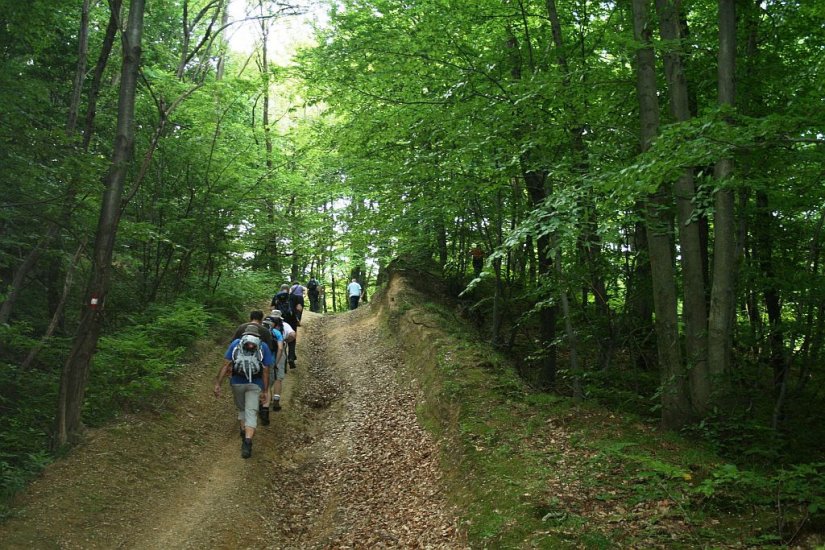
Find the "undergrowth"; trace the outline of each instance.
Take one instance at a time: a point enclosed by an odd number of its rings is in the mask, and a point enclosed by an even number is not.
[[[510,548],[730,547],[780,547],[799,541],[804,529],[815,530],[822,522],[825,502],[825,462],[786,465],[745,459],[739,466],[729,455],[737,442],[714,444],[710,433],[673,434],[656,431],[650,415],[631,412],[650,405],[616,395],[610,408],[592,397],[581,405],[566,397],[533,390],[520,378],[512,364],[451,311],[438,304],[413,301],[401,301],[390,314],[391,324],[398,326],[406,316],[427,327],[433,345],[415,350],[410,365],[415,365],[426,396],[419,413],[425,425],[444,440],[444,466],[450,474],[450,491],[459,508],[466,511],[464,527],[471,547]],[[710,431],[710,424],[695,428]]]

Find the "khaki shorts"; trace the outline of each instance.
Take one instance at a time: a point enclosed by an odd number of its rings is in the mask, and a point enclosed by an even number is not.
[[[231,385],[234,397],[235,404],[238,411],[238,420],[242,421],[244,426],[253,429],[257,427],[257,418],[259,403],[259,399],[262,389],[255,383],[240,384]]]

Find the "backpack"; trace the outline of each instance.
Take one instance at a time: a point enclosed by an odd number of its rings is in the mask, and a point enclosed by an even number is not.
[[[232,353],[232,373],[235,375],[242,375],[246,377],[249,382],[261,375],[263,368],[263,351],[260,337],[246,332],[241,338],[238,344],[234,349]]]
[[[297,321],[297,316],[294,311],[292,305],[292,301],[290,295],[285,292],[282,292],[275,295],[272,303],[273,307],[281,311],[282,317],[285,321],[294,327]]]
[[[316,290],[318,286],[318,281],[313,278],[308,281],[307,286],[308,291],[312,291]]]

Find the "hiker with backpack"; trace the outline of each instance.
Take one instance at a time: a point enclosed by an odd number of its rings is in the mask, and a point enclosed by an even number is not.
[[[276,357],[274,379],[271,385],[271,395],[269,403],[269,409],[276,412],[281,410],[280,399],[281,401],[282,382],[285,377],[286,371],[286,353],[282,352]],[[273,334],[282,347],[290,342],[295,340],[295,333],[289,324],[284,322],[280,310],[273,310],[265,319],[265,323],[271,323]]]
[[[310,309],[312,312],[319,313],[320,311],[320,303],[319,296],[320,298],[319,288],[320,286],[317,280],[313,277],[311,277],[308,282],[306,286],[310,302]]]
[[[272,309],[280,311],[284,322],[288,324],[294,330],[296,338],[291,340],[285,340],[287,344],[287,361],[291,369],[296,368],[296,341],[298,328],[300,325],[300,320],[296,314],[293,304],[292,297],[289,293],[289,286],[285,284],[281,286],[280,291],[273,296],[271,303]]]
[[[256,331],[261,339],[268,347],[273,354],[277,355],[278,350],[284,346],[277,346],[275,338],[270,328],[264,326],[263,318],[263,312],[259,310],[255,310],[250,313],[250,321],[242,324],[236,329],[232,339],[235,340],[240,339],[247,330],[251,330]],[[261,406],[259,412],[262,425],[269,425],[269,411],[268,407]]]
[[[275,357],[274,366],[270,375],[270,390],[265,403],[261,403],[259,410],[263,425],[269,425],[269,416],[270,410],[278,411],[281,409],[280,404],[280,396],[282,389],[282,382],[285,376],[285,370],[284,366],[286,355],[285,343],[283,337],[282,322],[279,311],[273,310],[269,315],[265,317],[262,324],[269,331],[272,336],[274,344],[274,355]],[[273,404],[276,405],[273,409]]]
[[[292,287],[288,290],[292,301],[292,305],[295,311],[298,321],[300,321],[304,307],[304,288],[298,281],[294,281]]]
[[[245,331],[251,327],[254,327],[262,341],[267,344],[271,351],[274,351],[274,346],[273,337],[271,333],[267,328],[263,326],[263,322],[264,316],[262,311],[258,310],[254,310],[249,313],[250,321],[239,325],[231,339],[234,340],[241,338]]]
[[[252,441],[256,429],[259,404],[266,402],[269,390],[270,370],[274,363],[274,357],[267,344],[263,342],[257,327],[251,323],[241,336],[230,344],[224,356],[225,361],[217,373],[213,392],[216,398],[221,397],[221,385],[225,377],[230,376],[230,383],[240,423],[241,457],[245,459],[250,458],[252,451]]]

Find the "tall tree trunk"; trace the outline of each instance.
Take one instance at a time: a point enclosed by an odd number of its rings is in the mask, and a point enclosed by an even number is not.
[[[89,22],[90,0],[83,0],[81,11],[81,21],[78,39],[78,60],[73,84],[72,95],[70,101],[67,126],[67,130],[70,135],[75,133],[83,85],[85,79],[88,53],[89,31]]]
[[[573,396],[575,402],[580,402],[584,399],[584,394],[581,383],[582,375],[582,371],[578,356],[578,344],[574,328],[573,327],[569,302],[567,286],[563,280],[562,256],[560,247],[557,245],[555,253],[555,263],[558,280],[560,300],[566,335],[568,342],[571,380],[573,385]]]
[[[491,263],[494,271],[495,279],[495,286],[493,300],[493,313],[491,323],[491,343],[498,348],[501,344],[501,331],[504,314],[503,310],[504,296],[504,284],[502,278],[502,260],[500,256],[496,256]],[[503,238],[502,224],[503,222],[503,203],[501,190],[496,193],[496,212],[492,219],[495,226],[495,248],[501,247]]]
[[[685,424],[690,418],[690,403],[679,339],[676,291],[672,240],[670,235],[672,230],[671,191],[664,183],[648,201],[646,209],[647,239],[649,244],[655,318],[656,339],[661,372],[662,426],[667,429],[677,428]],[[636,51],[637,92],[640,107],[641,151],[647,151],[658,132],[659,122],[659,108],[656,83],[655,60],[649,23],[648,0],[632,0],[635,41],[644,45]]]
[[[738,262],[735,232],[734,191],[727,187],[725,182],[733,173],[734,165],[732,157],[718,160],[715,169],[715,176],[721,183],[722,187],[716,191],[714,214],[714,255],[710,313],[708,331],[710,373],[719,383],[730,368],[735,312],[735,280],[738,269]],[[735,102],[736,19],[735,0],[719,0],[719,52],[718,75],[718,99],[720,106],[733,106]]]
[[[21,370],[27,370],[31,364],[45,345],[46,345],[54,333],[62,318],[63,313],[67,297],[71,288],[74,270],[86,245],[85,239],[78,247],[70,263],[65,276],[62,292],[56,304],[55,309],[50,322],[44,335],[35,347],[31,349],[29,353],[21,364]]]
[[[557,368],[556,323],[558,307],[554,305],[544,305],[539,313],[540,335],[541,341],[546,348],[541,359],[541,376],[544,384],[549,388],[555,387]],[[546,234],[537,237],[538,257],[538,278],[547,284],[553,276],[553,263],[550,237]],[[525,170],[524,175],[525,182],[531,201],[531,206],[535,208],[542,204],[548,192],[545,187],[546,173]]]
[[[86,292],[85,303],[75,339],[61,376],[55,431],[53,441],[54,447],[59,447],[74,439],[82,428],[81,414],[91,360],[101,331],[106,298],[110,284],[112,258],[121,209],[121,201],[127,168],[131,160],[134,141],[134,116],[137,84],[141,55],[141,45],[145,0],[131,0],[127,26],[123,36],[123,61],[119,96],[117,129],[110,167],[106,179],[94,249],[90,276]]]
[[[92,137],[96,112],[97,101],[104,72],[113,47],[117,31],[119,27],[122,4],[122,0],[109,0],[110,15],[100,53],[94,70],[88,98],[83,135],[83,149],[88,149]]]
[[[436,236],[439,259],[439,264],[443,272],[447,264],[448,258],[447,233],[442,214],[438,214],[438,218],[435,223]]]
[[[556,305],[544,305],[539,312],[539,324],[540,340],[544,349],[541,356],[540,371],[541,382],[545,388],[550,389],[555,386],[557,370],[556,324],[558,309]],[[521,154],[522,173],[530,202],[530,208],[534,209],[542,206],[545,199],[551,192],[547,185],[547,171],[539,166],[535,166],[532,157],[532,152],[528,151]],[[537,236],[538,260],[538,279],[548,286],[553,277],[553,260],[550,235]],[[514,80],[520,80],[522,76],[522,61],[518,41],[510,28],[508,28],[508,39],[506,43],[510,56],[511,74]],[[548,0],[548,10],[555,10],[554,0]],[[533,59],[531,54],[529,68],[533,69]],[[526,129],[521,132],[523,138],[530,129]],[[560,63],[566,63],[565,57],[561,56]],[[553,30],[554,36],[556,31],[555,26]]]
[[[775,274],[772,250],[773,243],[772,238],[774,223],[767,194],[762,190],[756,192],[756,222],[754,226],[755,245],[754,250],[760,273],[764,281],[764,288],[763,292],[768,319],[767,335],[769,351],[769,363],[774,373],[774,384],[777,389],[781,386],[784,369],[784,340],[781,319],[781,305],[779,292],[775,283]]]
[[[227,33],[229,21],[229,0],[224,0],[221,13],[221,19],[220,30],[222,37],[222,43],[219,51],[216,72],[216,81],[222,81],[224,76],[227,52]]]
[[[647,234],[647,226],[643,220],[634,224],[631,249],[633,258],[632,265],[632,271],[628,273],[626,314],[628,318],[623,324],[629,332],[630,339],[638,353],[635,360],[640,367],[653,364],[652,351],[648,343],[653,329],[653,317],[654,309],[653,302],[652,279],[650,260],[650,250]],[[640,201],[635,206],[635,210],[640,216],[645,217],[646,204]]]
[[[695,220],[693,202],[695,191],[693,168],[688,168],[677,180],[673,188],[676,198],[684,292],[683,310],[687,366],[690,373],[691,400],[694,411],[703,416],[709,410],[711,381],[709,376],[707,354],[707,306],[700,224]],[[670,97],[670,106],[673,117],[681,123],[690,119],[689,94],[683,63],[683,49],[680,43],[682,33],[679,12],[680,0],[655,0],[660,22],[660,33],[663,40],[669,43],[669,48],[663,56]]]

